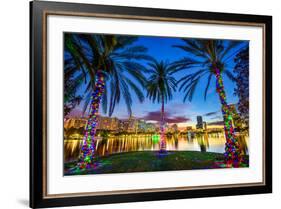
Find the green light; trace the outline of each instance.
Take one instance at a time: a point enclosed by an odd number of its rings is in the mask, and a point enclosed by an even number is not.
[[[152,136],[152,142],[155,144],[159,143],[160,137],[160,135],[156,134]]]
[[[90,163],[90,161],[91,161],[89,156],[86,156],[84,160],[86,162]]]

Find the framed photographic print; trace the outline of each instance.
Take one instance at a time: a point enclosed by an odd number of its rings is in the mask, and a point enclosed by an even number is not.
[[[30,3],[30,81],[30,137],[30,208],[113,203],[247,194],[268,193],[272,192],[272,86],[272,18],[268,16],[235,14],[159,9],[35,1]]]

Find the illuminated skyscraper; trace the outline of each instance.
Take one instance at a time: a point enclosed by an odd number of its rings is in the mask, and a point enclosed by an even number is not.
[[[197,120],[196,129],[203,129],[203,120],[202,116],[197,116]]]

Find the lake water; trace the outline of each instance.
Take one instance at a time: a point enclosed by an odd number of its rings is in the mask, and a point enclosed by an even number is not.
[[[114,136],[109,135],[105,137],[96,137],[96,151],[95,151],[98,156],[102,156],[110,154],[125,152],[136,151],[159,150],[159,144],[157,140],[160,136],[156,134],[122,134],[124,135]],[[178,134],[166,135],[166,149],[169,151],[194,151],[209,152],[224,153],[225,141],[224,132],[220,132],[216,133],[190,133],[182,135]],[[77,159],[81,148],[83,136],[81,135],[75,138],[68,138],[64,139],[64,158],[65,162],[71,161]],[[238,139],[242,148],[243,152],[248,153],[248,149],[249,137],[244,135],[237,135]]]

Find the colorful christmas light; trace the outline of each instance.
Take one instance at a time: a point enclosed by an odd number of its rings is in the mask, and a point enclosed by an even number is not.
[[[160,151],[161,153],[165,153],[166,151],[166,147],[165,132],[165,126],[164,111],[164,106],[162,103],[162,116],[161,116],[162,118],[160,126]]]
[[[227,104],[225,90],[224,92],[224,87],[220,70],[217,68],[215,69],[216,81],[216,90],[219,95],[220,101],[222,105],[222,112],[224,120],[224,128],[226,140],[225,147],[225,151],[224,155],[225,159],[225,163],[229,166],[238,167],[241,162],[241,149],[237,139],[235,135],[235,132],[233,127],[232,116],[230,108]]]
[[[95,88],[91,96],[91,101],[89,117],[84,131],[84,135],[83,142],[80,155],[79,157],[78,168],[83,169],[88,168],[90,168],[95,165],[93,165],[94,156],[95,150],[95,139],[96,129],[98,122],[98,112],[101,99],[104,92],[105,83],[104,78],[104,77],[101,72],[98,72],[96,76]]]

